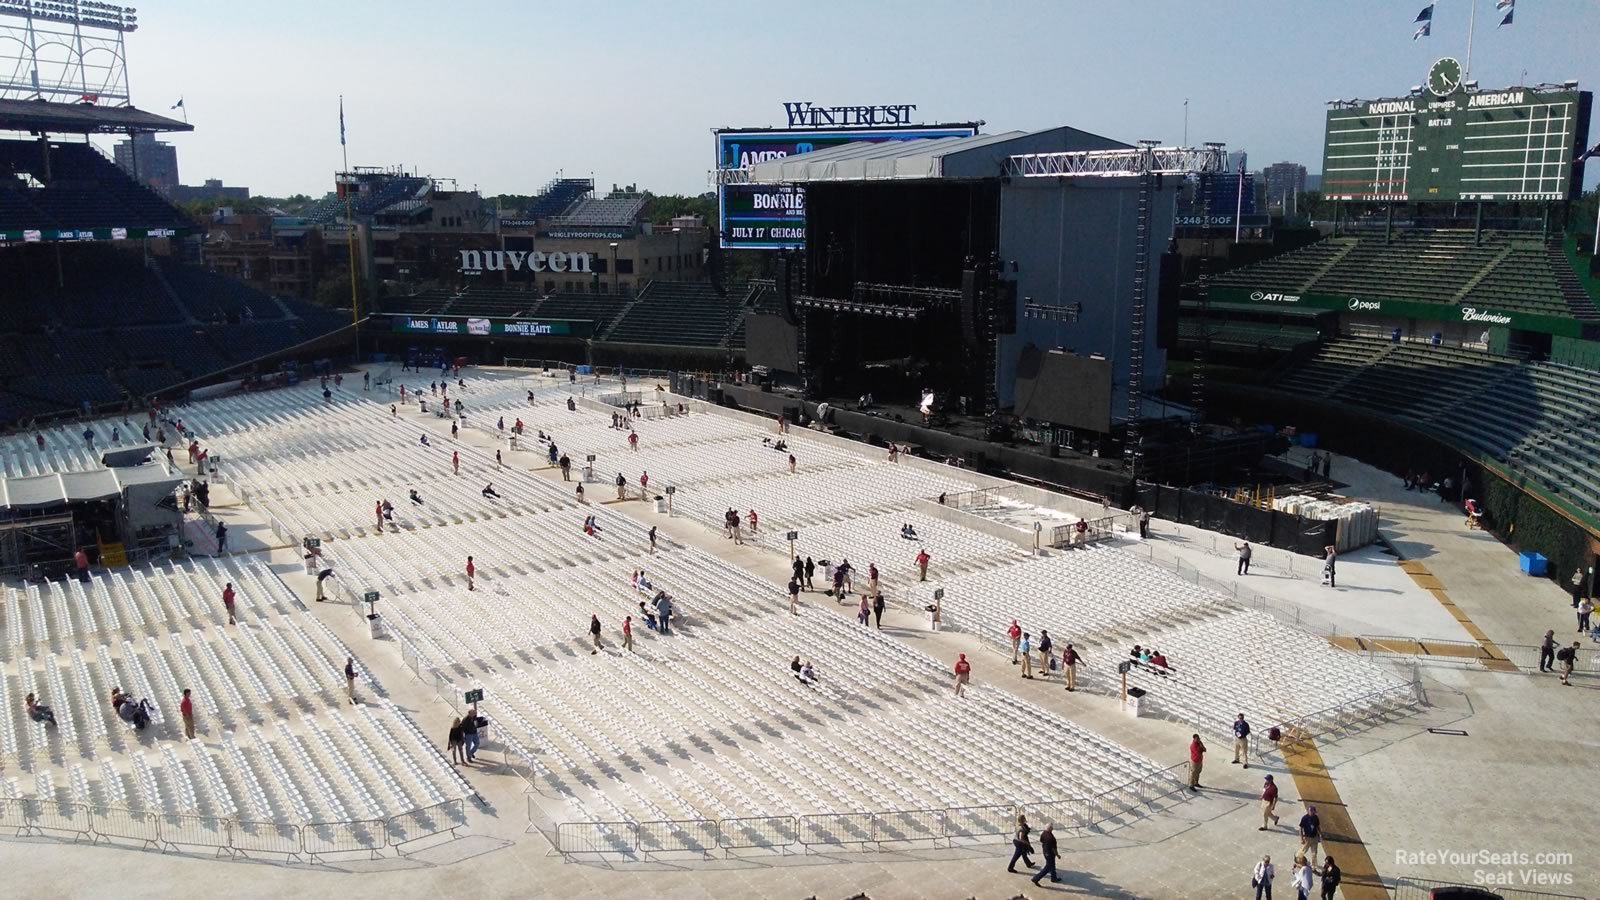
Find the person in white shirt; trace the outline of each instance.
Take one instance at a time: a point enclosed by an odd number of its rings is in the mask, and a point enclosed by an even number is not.
[[[1296,900],[1309,900],[1313,883],[1312,868],[1303,857],[1297,857],[1294,862],[1294,870],[1292,879],[1296,892]]]
[[[1252,876],[1252,884],[1255,889],[1255,900],[1271,900],[1272,894],[1272,882],[1275,876],[1275,868],[1270,860],[1270,856],[1264,856],[1260,862],[1256,864]]]

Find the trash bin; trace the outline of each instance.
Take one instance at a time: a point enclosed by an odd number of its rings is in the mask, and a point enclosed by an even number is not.
[[[667,506],[665,496],[656,496],[654,499],[654,509],[656,513],[667,513]]]
[[[1541,554],[1531,551],[1524,551],[1519,554],[1519,567],[1522,572],[1533,577],[1544,577],[1547,573],[1548,559]]]
[[[366,616],[369,623],[370,638],[374,640],[385,640],[385,627],[382,621],[380,614],[373,613]]]
[[[1143,698],[1147,697],[1147,692],[1143,689],[1136,687],[1127,688],[1127,698],[1123,703],[1123,709],[1130,716],[1136,718],[1140,717]]]

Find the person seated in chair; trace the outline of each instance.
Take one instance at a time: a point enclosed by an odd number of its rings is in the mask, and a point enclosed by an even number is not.
[[[430,443],[428,439],[427,435],[423,434],[425,435],[420,436],[420,446],[430,446]]]
[[[809,685],[816,685],[820,679],[816,673],[811,663],[808,660],[802,667],[797,676],[802,683]]]
[[[1149,665],[1164,677],[1171,671],[1170,667],[1165,656],[1158,651],[1151,650],[1147,661]]]
[[[900,531],[900,535],[903,539],[914,540],[918,539],[917,533],[914,527],[909,523],[903,523]]]
[[[658,627],[657,619],[653,611],[647,608],[645,602],[640,600],[639,605],[640,617],[645,623],[647,628],[652,631],[656,631]]]
[[[495,490],[491,482],[482,489],[481,493],[484,498],[499,499],[500,495]]]
[[[25,699],[25,706],[28,717],[32,721],[53,727],[57,724],[52,708],[38,701],[33,693],[28,693]]]

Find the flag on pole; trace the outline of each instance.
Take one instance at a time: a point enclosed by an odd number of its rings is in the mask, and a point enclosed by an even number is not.
[[[1414,23],[1431,22],[1434,12],[1434,4],[1430,3],[1422,9],[1414,20]]]
[[[1501,27],[1513,24],[1514,12],[1514,8],[1507,10],[1504,16],[1497,27]]]
[[[1580,162],[1593,158],[1600,158],[1600,143],[1597,143],[1596,145],[1585,152],[1585,153],[1577,159]]]
[[[345,127],[345,122],[343,109],[342,94],[339,101],[339,124],[340,142],[341,146],[346,146]]]
[[[1414,42],[1422,37],[1426,37],[1431,35],[1431,22],[1426,22],[1415,30],[1413,37]]]
[[[177,109],[184,108],[184,101],[181,97],[180,100],[171,106],[170,109]]]

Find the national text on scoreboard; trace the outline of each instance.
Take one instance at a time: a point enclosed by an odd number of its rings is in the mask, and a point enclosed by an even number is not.
[[[805,245],[805,190],[791,185],[723,184],[718,186],[719,235],[722,249],[798,249]],[[834,130],[813,128],[797,129],[748,129],[715,132],[718,169],[745,169],[759,163],[849,143],[960,137],[977,135],[977,124],[879,127]]]
[[[1519,87],[1488,91],[1468,90],[1439,73],[1441,63],[1455,62],[1448,59],[1437,62],[1425,88],[1409,97],[1364,101],[1339,101],[1327,112],[1322,187],[1325,198],[1358,201],[1563,201],[1577,198],[1581,188],[1583,163],[1579,160],[1586,147],[1593,94],[1567,87]]]

